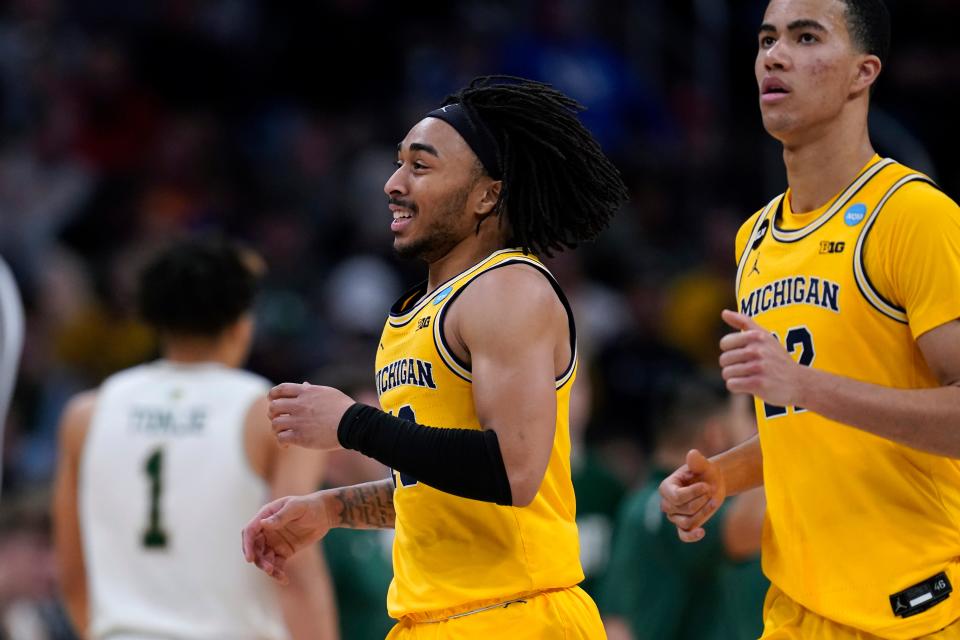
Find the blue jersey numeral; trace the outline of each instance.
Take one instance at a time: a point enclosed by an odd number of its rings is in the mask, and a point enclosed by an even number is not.
[[[815,352],[812,336],[807,327],[801,326],[792,328],[787,332],[784,344],[787,351],[792,354],[796,352],[799,346],[800,352],[797,361],[801,366],[810,366],[814,360]],[[788,408],[764,403],[764,414],[767,419],[780,417],[788,413]],[[792,407],[793,412],[797,413],[805,411],[802,407]],[[779,342],[779,336],[774,332],[774,336]]]

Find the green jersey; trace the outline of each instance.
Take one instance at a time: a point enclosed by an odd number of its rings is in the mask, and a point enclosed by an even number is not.
[[[592,450],[588,449],[580,455],[572,455],[572,480],[576,496],[576,516],[580,545],[580,558],[585,577],[580,586],[591,596],[596,597],[597,580],[605,572],[609,559],[614,525],[620,505],[626,494],[626,487]]]
[[[758,637],[762,629],[761,609],[766,586],[757,561],[737,564],[728,559],[723,548],[722,532],[725,513],[724,507],[705,524],[706,536],[699,542],[692,544],[681,542],[674,527],[660,510],[659,484],[669,474],[656,469],[642,488],[627,498],[618,518],[610,562],[599,590],[598,605],[603,615],[620,617],[628,622],[637,640],[739,640]]]
[[[334,585],[339,615],[340,637],[346,640],[383,640],[395,622],[386,613],[386,595],[393,574],[391,557],[392,530],[359,530],[333,529],[321,541]]]

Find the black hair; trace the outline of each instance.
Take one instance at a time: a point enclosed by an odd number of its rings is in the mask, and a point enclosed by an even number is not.
[[[889,12],[883,0],[842,0],[846,8],[846,24],[853,44],[863,52],[877,56],[884,65],[890,52],[891,40],[891,21]]]
[[[576,116],[584,106],[547,84],[508,76],[486,76],[475,79],[465,88],[447,98],[443,104],[460,103],[474,125],[488,130],[495,139],[503,175],[501,193],[493,213],[505,216],[513,235],[509,241],[525,250],[548,256],[554,251],[575,247],[578,243],[595,238],[608,224],[612,217],[627,198],[627,190],[617,169],[603,153],[598,143]]]
[[[262,269],[255,254],[225,239],[217,237],[204,237],[179,242],[160,252],[141,270],[138,291],[138,307],[142,318],[159,331],[182,336],[214,337],[235,322],[252,307]]]

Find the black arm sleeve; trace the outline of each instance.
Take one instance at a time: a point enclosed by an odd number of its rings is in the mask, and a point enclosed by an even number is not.
[[[512,494],[496,433],[491,430],[479,430],[429,427],[396,417],[369,406],[356,403],[346,411],[338,426],[338,439],[343,448],[356,450],[441,491],[462,497],[508,506],[512,505]]]

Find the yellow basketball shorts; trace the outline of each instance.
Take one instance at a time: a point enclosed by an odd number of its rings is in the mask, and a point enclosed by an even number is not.
[[[760,640],[881,640],[879,637],[827,619],[803,607],[781,591],[775,586],[771,585],[766,597],[763,610],[764,630]],[[920,637],[916,640],[960,640],[960,620],[940,631]]]
[[[387,640],[491,640],[495,638],[509,638],[513,640],[604,640],[606,635],[596,606],[590,597],[578,587],[543,592],[510,603],[482,608],[473,612],[446,617],[443,612],[437,612],[432,618],[438,621],[415,621],[408,618],[401,619],[387,636]]]

